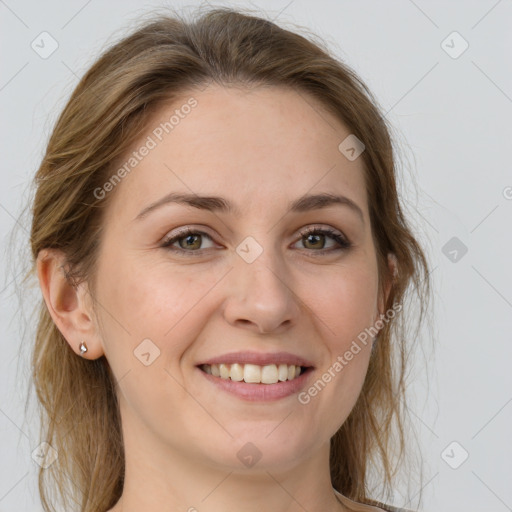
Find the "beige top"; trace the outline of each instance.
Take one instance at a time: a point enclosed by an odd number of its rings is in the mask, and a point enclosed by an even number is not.
[[[335,494],[339,501],[351,511],[356,512],[414,512],[406,509],[399,508],[384,504],[379,504],[386,508],[382,508],[370,505],[359,503],[352,500],[342,495],[338,491],[334,490]]]

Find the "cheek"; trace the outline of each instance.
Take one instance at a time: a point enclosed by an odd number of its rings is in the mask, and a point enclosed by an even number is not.
[[[309,396],[304,396],[304,401],[311,400],[311,407],[326,408],[331,411],[330,415],[320,415],[325,423],[324,428],[332,435],[349,414],[355,404],[360,393],[365,379],[371,354],[372,339],[368,332],[374,321],[377,304],[377,289],[376,270],[366,263],[340,269],[323,282],[324,286],[318,286],[314,295],[309,294],[308,304],[317,320],[317,328],[327,351],[321,367],[318,372],[317,379],[307,391]]]
[[[325,339],[330,340],[329,346],[338,353],[348,345],[373,324],[377,310],[377,281],[376,276],[371,267],[362,265],[358,267],[354,265],[340,270],[330,275],[314,288],[314,295],[311,294],[311,287],[305,287],[309,294],[303,296],[309,298],[307,302],[319,321],[318,325],[325,334]]]
[[[198,273],[189,266],[179,269],[167,267],[158,264],[146,265],[130,260],[118,260],[115,265],[108,265],[109,271],[103,273],[98,293],[102,304],[102,325],[104,325],[104,341],[111,356],[132,364],[134,350],[136,351],[143,340],[150,339],[161,353],[160,365],[175,364],[202,329],[201,302],[219,279],[214,273]]]

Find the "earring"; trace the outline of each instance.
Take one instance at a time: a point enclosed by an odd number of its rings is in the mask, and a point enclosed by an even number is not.
[[[80,356],[83,357],[84,355],[88,350],[87,346],[86,346],[85,342],[81,342],[79,346],[80,350]]]

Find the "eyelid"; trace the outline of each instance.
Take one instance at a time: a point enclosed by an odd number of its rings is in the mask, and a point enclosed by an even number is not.
[[[312,224],[300,229],[297,233],[302,236],[312,233],[317,232],[323,232],[342,237],[346,239],[348,238],[340,231],[336,229],[329,226],[318,224]]]
[[[332,239],[336,242],[338,246],[333,249],[322,249],[314,251],[307,251],[309,252],[319,254],[323,254],[337,251],[338,250],[346,250],[352,247],[353,243],[349,239],[344,233],[336,229],[329,226],[315,225],[311,225],[300,230],[299,235],[302,237],[307,236],[311,234],[319,233],[324,235]]]
[[[171,245],[167,245],[173,243],[188,235],[196,235],[196,234],[207,237],[214,242],[214,237],[207,232],[200,228],[196,228],[192,225],[188,225],[177,229],[171,232],[166,234],[160,243],[160,246],[165,248],[172,249]],[[186,251],[182,249],[180,250],[178,251],[185,252],[199,252],[197,251]]]

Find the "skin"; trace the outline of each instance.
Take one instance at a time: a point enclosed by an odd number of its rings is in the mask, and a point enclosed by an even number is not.
[[[140,147],[155,128],[193,95],[199,104],[117,185],[106,215],[93,302],[85,282],[75,290],[68,285],[61,270],[62,254],[51,249],[40,252],[37,267],[42,292],[54,321],[77,355],[84,339],[89,349],[85,357],[91,360],[105,355],[117,380],[126,457],[125,491],[112,512],[182,510],[211,512],[245,510],[303,511],[348,510],[336,500],[329,477],[329,440],[350,413],[361,390],[371,354],[371,341],[307,404],[300,404],[296,394],[273,402],[248,402],[217,389],[195,367],[203,360],[233,351],[277,352],[286,351],[303,356],[315,365],[305,390],[318,379],[383,312],[377,286],[377,260],[371,232],[362,157],[350,162],[337,147],[351,132],[310,97],[283,88],[226,88],[211,86],[158,109],[136,148]],[[226,197],[240,209],[239,214],[206,211],[179,204],[168,204],[135,221],[139,212],[171,191]],[[336,205],[301,213],[291,213],[286,205],[302,195],[324,192],[342,194],[354,201],[364,213],[362,219],[347,206]],[[208,233],[188,250],[182,238],[182,256],[160,246],[164,237],[185,225]],[[298,232],[307,227],[333,228],[351,241],[351,248],[334,251],[338,243],[327,235],[317,241]],[[235,250],[247,236],[252,236],[264,251],[249,265]],[[161,354],[147,367],[133,353],[144,339],[150,339]],[[252,467],[244,467],[236,453],[249,442],[256,446],[262,458]],[[186,250],[200,254],[187,257]],[[317,255],[322,248],[332,251]]]

